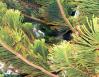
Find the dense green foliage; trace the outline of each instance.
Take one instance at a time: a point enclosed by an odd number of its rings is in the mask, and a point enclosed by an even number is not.
[[[67,74],[65,74],[65,77],[67,76],[72,77],[90,77],[99,72],[99,61],[97,61],[99,57],[99,54],[97,49],[98,47],[99,38],[98,35],[99,31],[98,30],[97,18],[92,18],[94,19],[89,21],[91,22],[88,21],[88,25],[82,25],[82,26],[78,28],[82,35],[78,36],[77,35],[73,35],[74,37],[73,42],[74,42],[73,44],[68,42],[62,42],[61,44],[57,45],[55,45],[52,49],[53,52],[50,54],[50,58],[53,64],[52,63],[52,68],[55,68],[52,70],[60,70],[62,69],[63,74],[66,70]]]
[[[73,33],[72,34],[73,39],[69,41],[66,41],[62,39],[60,39],[61,41],[58,40],[57,43],[53,44],[57,39],[56,35],[51,36],[55,31],[53,30],[56,30],[56,34],[59,30],[61,36],[61,33],[66,31],[68,28],[66,27],[68,27],[62,19],[56,0],[21,0],[23,1],[17,0],[3,0],[0,3],[0,45],[1,43],[0,50],[0,60],[6,63],[8,67],[11,63],[12,65],[20,70],[20,74],[22,73],[26,73],[33,77],[50,77],[46,74],[43,73],[46,71],[39,70],[34,67],[30,66],[27,62],[22,59],[19,59],[20,55],[19,58],[16,53],[18,53],[23,57],[32,63],[41,67],[53,74],[57,75],[60,77],[98,77],[99,71],[99,23],[98,12],[99,14],[98,8],[99,5],[98,0],[85,0],[79,1],[71,0],[61,0],[65,13],[67,17],[73,25],[75,27],[76,23],[78,25],[77,28],[75,28],[77,32]],[[47,37],[41,38],[36,39],[33,33],[33,28],[41,29],[41,31],[44,31],[46,36]],[[78,15],[79,19],[75,18],[72,16],[70,16],[71,12],[76,9],[76,7],[79,3],[79,8],[81,15],[85,14],[84,15],[82,19],[82,16],[79,16]],[[76,20],[83,19],[81,22],[73,21],[71,21],[76,19],[78,19]],[[14,55],[11,51],[11,48],[15,53]],[[53,43],[51,41],[52,37],[54,39]],[[6,48],[4,45],[8,46],[10,48]],[[67,29],[66,30],[62,30],[65,29]],[[89,5],[86,4],[88,3]]]

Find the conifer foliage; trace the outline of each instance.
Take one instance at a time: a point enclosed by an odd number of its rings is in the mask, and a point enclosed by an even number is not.
[[[80,24],[75,27],[72,26],[68,19],[69,17],[70,7],[65,6],[65,3],[68,3],[68,5],[75,5],[75,0],[73,4],[72,1],[64,0],[25,0],[2,0],[2,3],[0,0],[0,60],[6,63],[6,65],[13,64],[13,66],[19,69],[20,71],[19,75],[20,74],[25,73],[27,74],[31,77],[98,77],[99,75],[99,28],[99,24],[98,20],[99,20],[98,16],[94,15],[89,19],[87,16],[85,20],[87,24],[80,25]],[[41,38],[35,38],[32,29],[35,28],[39,29],[38,25],[45,29],[46,29],[44,25],[48,25],[47,26],[51,25],[56,26],[56,24],[59,28],[67,25],[72,32],[72,35],[73,39],[69,41],[64,41],[66,40],[61,39],[61,41],[56,44],[51,45],[53,44],[45,43],[47,39]],[[29,18],[33,20],[34,21],[24,21]],[[96,11],[97,8],[93,9]],[[91,12],[87,11],[89,15],[89,13]],[[98,3],[95,5],[98,6]],[[47,14],[47,17],[44,15]],[[46,38],[48,37],[50,36],[46,36]],[[86,12],[83,13],[87,14]],[[12,1],[12,3],[9,2]],[[30,5],[33,4],[35,5]],[[37,6],[39,7],[34,7]]]

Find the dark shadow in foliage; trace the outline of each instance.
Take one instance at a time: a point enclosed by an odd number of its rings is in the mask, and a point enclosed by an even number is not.
[[[67,41],[69,41],[73,39],[72,34],[71,36],[72,32],[70,29],[68,32],[63,35],[63,39]]]

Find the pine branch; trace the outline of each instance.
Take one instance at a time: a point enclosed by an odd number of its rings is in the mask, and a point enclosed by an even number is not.
[[[47,22],[38,18],[29,16],[30,15],[22,14],[23,15],[28,18],[33,20],[39,23],[45,24],[50,26],[54,26],[65,25],[64,23],[62,24],[56,24]],[[41,6],[37,4],[38,5],[34,4],[33,5],[29,3],[25,3],[24,1],[18,0],[22,5],[22,6],[30,8],[28,7],[31,7],[35,10]]]
[[[62,18],[63,18],[65,22],[74,33],[76,32],[74,28],[73,29],[72,25],[66,17],[64,10],[61,4],[60,0],[56,0],[59,8],[60,10],[60,14],[61,12]]]
[[[23,16],[33,20],[38,22],[39,23],[46,24],[48,23],[43,20],[39,19],[35,17],[32,17],[26,14],[22,14]]]
[[[38,18],[29,16],[30,15],[22,14],[23,16],[30,19],[39,23],[46,24],[48,26],[53,26],[51,27],[58,26],[62,26],[66,24],[62,23],[64,24],[59,24],[47,22]]]
[[[39,66],[34,64],[22,56],[21,54],[17,53],[17,51],[16,51],[8,45],[3,41],[0,39],[0,44],[6,49],[12,53],[18,58],[22,60],[22,61],[35,68],[42,71],[44,73],[50,76],[51,77],[58,77],[58,76],[51,73],[43,68]]]

